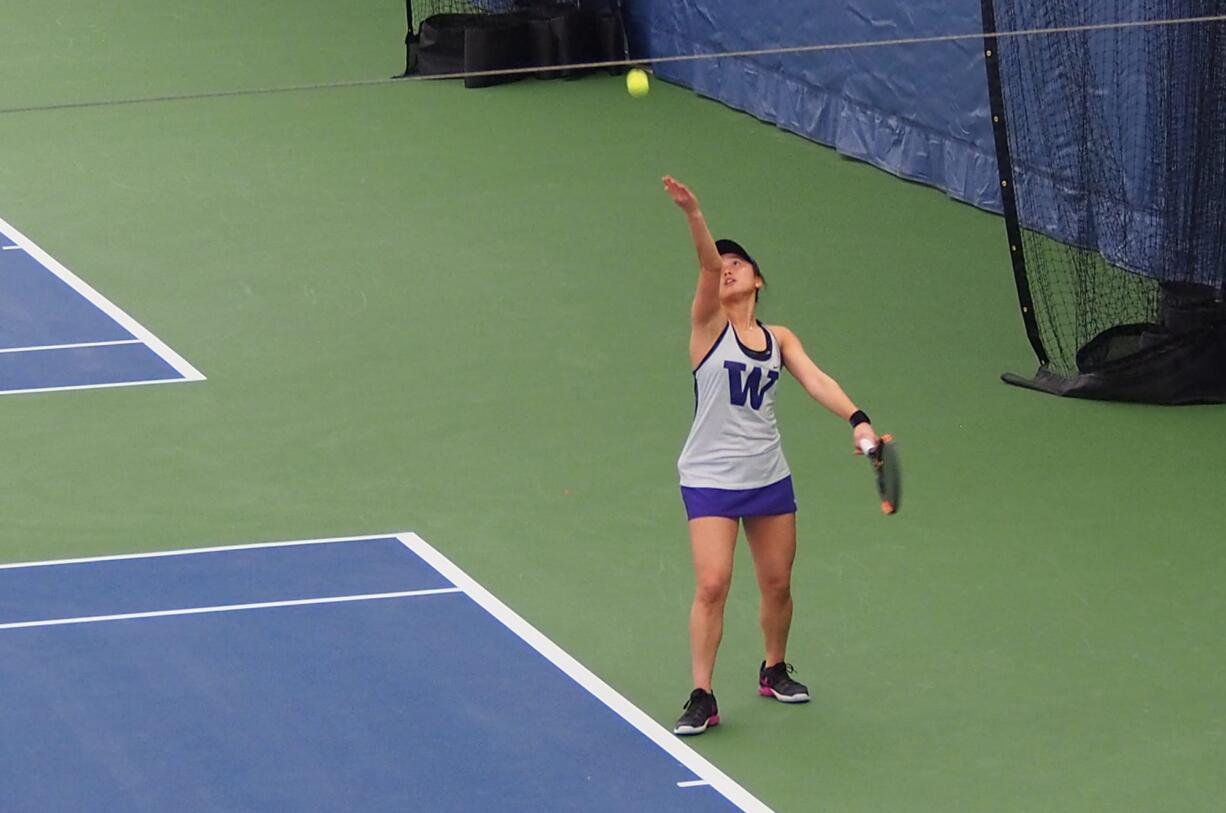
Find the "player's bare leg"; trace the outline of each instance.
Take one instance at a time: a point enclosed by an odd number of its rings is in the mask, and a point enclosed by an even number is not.
[[[786,650],[793,610],[793,603],[790,586],[796,550],[796,526],[794,513],[745,518],[746,532],[753,558],[760,595],[760,622],[763,634],[765,655],[759,674],[759,693],[787,702],[806,702],[809,698],[807,687],[789,678],[791,668],[786,662]]]
[[[795,513],[745,518],[746,534],[753,557],[760,594],[760,623],[764,638],[766,663],[773,664],[785,660],[788,635],[792,618],[793,604],[790,588],[792,570],[796,548],[796,534]]]
[[[738,528],[737,520],[721,517],[700,517],[688,522],[695,575],[695,592],[690,617],[690,636],[694,687],[712,692],[712,677],[717,650],[722,636],[724,608],[731,581],[733,558]]]

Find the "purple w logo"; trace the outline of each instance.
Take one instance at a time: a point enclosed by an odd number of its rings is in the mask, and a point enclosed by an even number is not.
[[[777,380],[779,375],[778,371],[772,370],[768,372],[768,379],[765,386],[761,386],[762,368],[754,367],[743,383],[742,375],[747,368],[746,364],[729,360],[724,362],[724,366],[728,371],[731,402],[738,406],[745,406],[747,399],[754,410],[760,409],[764,396]]]

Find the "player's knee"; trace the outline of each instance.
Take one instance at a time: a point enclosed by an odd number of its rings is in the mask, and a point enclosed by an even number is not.
[[[728,594],[730,586],[730,579],[719,577],[699,579],[696,586],[695,601],[700,604],[711,606],[718,606],[724,603]]]
[[[775,603],[782,603],[791,599],[790,584],[790,574],[779,574],[777,575],[769,575],[759,580],[760,589],[763,597]]]

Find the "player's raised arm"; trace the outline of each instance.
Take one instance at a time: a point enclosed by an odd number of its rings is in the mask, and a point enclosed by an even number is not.
[[[831,412],[853,423],[853,442],[858,448],[861,440],[868,440],[874,447],[879,440],[867,418],[856,406],[835,379],[823,371],[810,359],[799,340],[791,330],[781,326],[771,326],[771,330],[777,338],[785,367],[797,380],[812,398]]]
[[[697,199],[687,187],[670,176],[664,176],[663,181],[666,190],[678,206],[685,214],[700,264],[700,271],[691,313],[692,322],[696,325],[704,325],[713,321],[720,316],[719,291],[719,278],[723,263],[698,204]]]

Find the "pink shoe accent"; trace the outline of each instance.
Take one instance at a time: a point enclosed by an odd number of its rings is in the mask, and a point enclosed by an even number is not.
[[[707,722],[708,727],[719,725],[720,719],[718,715],[714,715],[707,719],[709,720]]]
[[[764,685],[759,685],[759,694],[764,697],[774,697],[774,693],[768,686]]]

